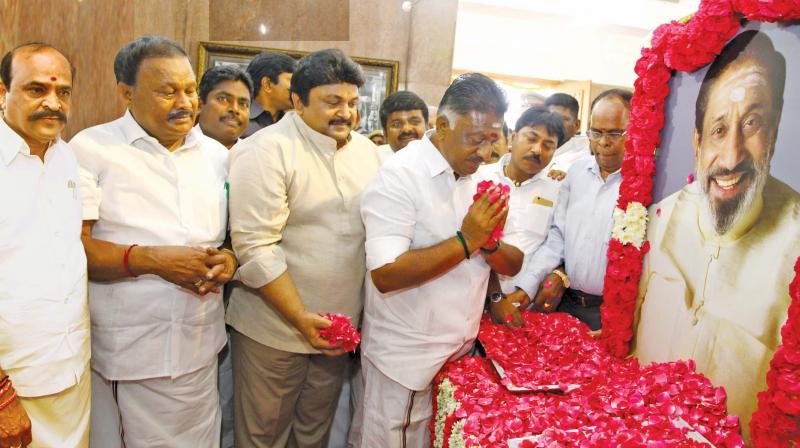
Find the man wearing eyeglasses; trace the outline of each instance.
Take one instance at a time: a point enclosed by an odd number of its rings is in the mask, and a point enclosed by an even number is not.
[[[613,224],[613,212],[617,201],[621,179],[620,169],[625,148],[624,143],[630,111],[631,92],[614,88],[602,93],[593,101],[590,126],[588,136],[593,157],[586,157],[575,162],[571,167],[560,191],[557,208],[546,241],[531,257],[525,265],[523,273],[517,276],[517,291],[509,295],[510,300],[525,303],[533,296],[534,308],[546,311],[556,310],[571,314],[587,324],[594,332],[601,328],[600,311],[606,266],[606,254]]]

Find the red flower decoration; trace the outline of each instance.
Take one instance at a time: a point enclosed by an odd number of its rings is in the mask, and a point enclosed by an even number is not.
[[[326,313],[323,317],[333,322],[330,327],[319,330],[320,337],[324,339],[333,345],[341,345],[344,350],[352,352],[356,349],[361,339],[359,332],[353,326],[348,316],[341,314]]]
[[[660,133],[664,123],[664,102],[669,93],[669,80],[672,70],[693,71],[713,61],[727,42],[738,31],[741,19],[771,22],[800,19],[800,0],[703,0],[697,12],[685,23],[673,21],[654,30],[651,48],[644,48],[635,66],[636,79],[622,170],[622,182],[617,207],[625,210],[629,202],[636,201],[647,207],[651,203],[656,149],[660,143]],[[759,394],[759,406],[750,423],[752,441],[756,447],[788,447],[800,444],[800,384],[800,304],[800,281],[796,278],[790,289],[792,300],[787,320],[782,330],[782,345],[778,348],[767,376],[768,390]],[[604,300],[601,311],[603,329],[601,342],[611,354],[621,357],[628,355],[632,331],[634,309],[643,258],[649,247],[646,243],[640,250],[612,239],[608,251],[608,266],[605,279]],[[615,441],[612,445],[629,446],[628,442]]]
[[[697,373],[691,360],[642,367],[634,360],[620,360],[607,354],[586,334],[587,328],[572,317],[562,314],[538,314],[523,311],[524,329],[513,329],[493,324],[486,315],[481,323],[479,336],[489,356],[505,362],[509,369],[502,380],[487,359],[468,356],[446,364],[434,380],[433,405],[436,410],[439,385],[445,377],[452,384],[458,407],[444,422],[444,446],[447,447],[454,422],[463,421],[462,434],[467,446],[506,448],[509,439],[536,436],[533,440],[522,442],[521,447],[703,447],[708,446],[687,437],[690,428],[719,448],[743,446],[738,418],[726,415],[726,397],[723,389],[714,387],[707,378]],[[548,369],[545,381],[559,383],[579,381],[583,386],[567,393],[511,392],[503,384],[504,378],[536,378],[536,369]],[[431,436],[434,441],[435,422],[431,422]],[[558,367],[569,363],[574,370]],[[519,359],[528,359],[528,365]]]

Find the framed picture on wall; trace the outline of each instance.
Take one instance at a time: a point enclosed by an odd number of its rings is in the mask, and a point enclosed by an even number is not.
[[[357,131],[365,134],[380,129],[379,109],[381,104],[386,97],[397,90],[399,77],[399,61],[350,56],[354,61],[362,66],[366,83],[359,90],[359,115],[361,119]],[[197,75],[199,80],[208,68],[221,65],[236,64],[245,69],[253,57],[263,51],[272,51],[286,54],[298,60],[310,52],[304,51],[256,47],[208,42],[200,42],[198,52]]]

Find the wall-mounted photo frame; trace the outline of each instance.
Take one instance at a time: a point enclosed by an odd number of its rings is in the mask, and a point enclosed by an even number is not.
[[[366,134],[381,129],[379,114],[380,105],[387,96],[397,90],[399,79],[399,61],[360,57],[349,55],[354,61],[362,66],[366,83],[360,88],[359,114],[361,118],[357,131]],[[200,42],[198,49],[197,76],[199,81],[205,71],[212,67],[220,65],[235,64],[245,68],[253,57],[263,51],[272,51],[285,54],[298,60],[311,52],[304,51],[256,47],[208,42]]]

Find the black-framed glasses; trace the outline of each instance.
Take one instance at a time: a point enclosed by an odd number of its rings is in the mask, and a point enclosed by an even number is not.
[[[588,139],[592,140],[597,141],[601,140],[604,136],[608,138],[613,141],[617,141],[623,138],[627,135],[627,131],[619,131],[603,132],[590,129],[586,132]]]

